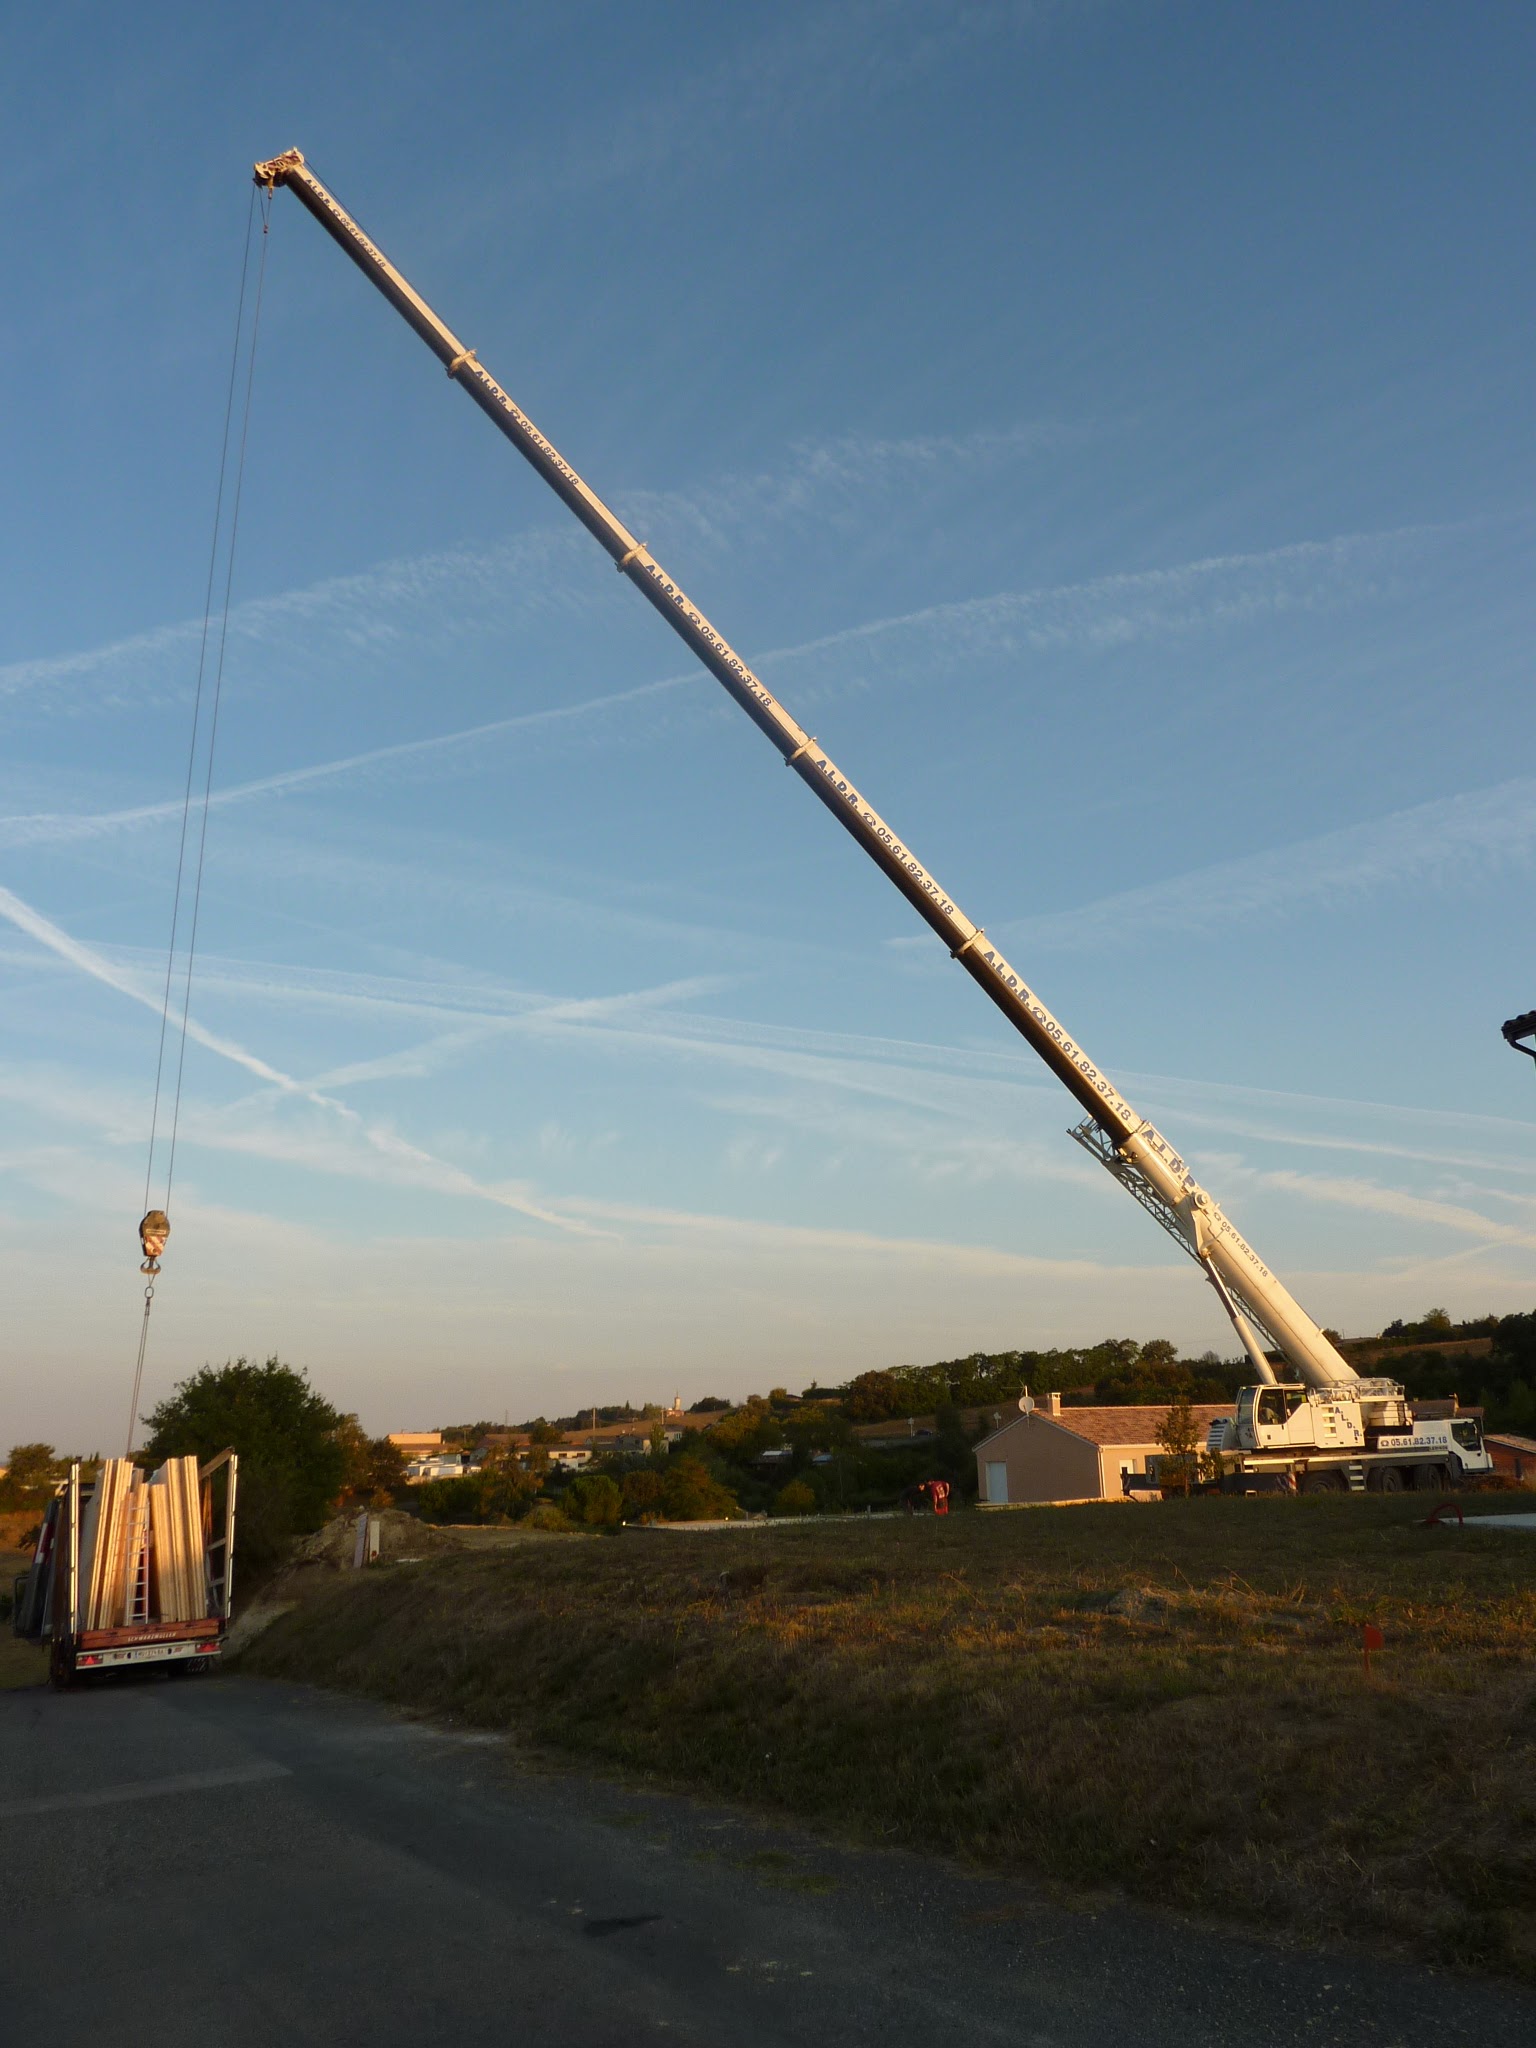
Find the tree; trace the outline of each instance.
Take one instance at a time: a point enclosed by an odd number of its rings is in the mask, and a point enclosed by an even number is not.
[[[733,1404],[727,1400],[713,1396],[701,1398],[692,1404],[687,1412],[691,1414],[722,1413],[729,1411]]]
[[[1163,1488],[1167,1491],[1170,1482],[1188,1497],[1198,1472],[1200,1448],[1199,1428],[1187,1394],[1180,1394],[1170,1406],[1159,1429],[1158,1442],[1163,1455],[1160,1468]]]
[[[857,1376],[850,1383],[844,1403],[844,1413],[851,1422],[859,1423],[883,1421],[900,1415],[906,1411],[902,1390],[895,1374],[888,1371],[870,1371]]]
[[[591,1527],[610,1526],[621,1520],[623,1501],[620,1485],[612,1478],[602,1473],[587,1473],[574,1478],[567,1489],[563,1505],[569,1517]]]
[[[685,1454],[674,1461],[662,1481],[661,1508],[667,1520],[692,1521],[730,1518],[741,1514],[740,1505],[734,1494],[715,1477],[701,1459],[692,1454]]]
[[[663,1482],[661,1475],[653,1469],[637,1467],[625,1473],[620,1483],[622,1513],[625,1519],[637,1521],[661,1513]]]
[[[344,1415],[337,1425],[335,1435],[344,1457],[340,1495],[341,1505],[357,1503],[375,1509],[390,1505],[399,1489],[405,1485],[405,1460],[402,1452],[387,1436],[371,1439],[367,1437],[356,1415]]]
[[[12,1446],[4,1478],[0,1482],[0,1507],[28,1509],[44,1505],[55,1484],[67,1474],[67,1462],[59,1457],[51,1444],[31,1443]]]
[[[323,1523],[342,1489],[348,1456],[338,1434],[344,1418],[309,1385],[307,1375],[273,1357],[260,1366],[243,1357],[216,1368],[208,1365],[182,1382],[145,1420],[149,1433],[140,1455],[141,1462],[156,1466],[167,1457],[191,1454],[205,1460],[228,1446],[240,1455],[238,1543],[248,1569],[260,1570],[276,1562],[294,1535],[313,1531]]]

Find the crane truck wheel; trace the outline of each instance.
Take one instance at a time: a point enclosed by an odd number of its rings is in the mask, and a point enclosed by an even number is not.
[[[1396,1493],[1404,1490],[1404,1476],[1401,1467],[1385,1466],[1376,1469],[1369,1474],[1368,1484],[1371,1489],[1385,1493]]]
[[[1414,1485],[1417,1490],[1430,1491],[1443,1491],[1446,1483],[1445,1473],[1443,1466],[1426,1464],[1414,1467]]]
[[[1311,1494],[1340,1492],[1346,1489],[1346,1482],[1343,1474],[1331,1469],[1303,1473],[1300,1483],[1300,1491]]]

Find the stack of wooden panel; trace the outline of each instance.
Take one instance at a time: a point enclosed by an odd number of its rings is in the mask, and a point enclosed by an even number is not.
[[[127,1459],[104,1460],[82,1518],[78,1566],[80,1626],[91,1630],[122,1625],[126,1603],[139,1566],[136,1538],[143,1525],[142,1504],[143,1474]]]
[[[82,1516],[79,1556],[79,1626],[86,1629],[122,1627],[149,1621],[193,1621],[209,1613],[205,1545],[197,1458],[168,1459],[150,1479],[128,1459],[104,1460]]]
[[[149,1490],[152,1538],[153,1581],[156,1589],[158,1618],[164,1621],[200,1620],[209,1610],[197,1458],[171,1458],[154,1474]]]

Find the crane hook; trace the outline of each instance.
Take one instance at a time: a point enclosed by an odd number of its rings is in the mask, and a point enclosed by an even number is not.
[[[145,1275],[156,1275],[160,1270],[159,1260],[165,1249],[170,1232],[169,1218],[163,1210],[152,1209],[144,1216],[138,1228],[145,1260],[140,1269]]]

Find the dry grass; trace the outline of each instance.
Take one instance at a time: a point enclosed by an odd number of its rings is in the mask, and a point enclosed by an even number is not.
[[[688,1537],[656,1533],[469,1555],[331,1581],[251,1649],[251,1669],[320,1681],[510,1729],[548,1747],[815,1819],[865,1837],[932,1847],[1074,1888],[1109,1889],[1312,1934],[1402,1939],[1447,1961],[1536,1973],[1536,1537],[1423,1529],[1421,1504],[1375,1499],[1203,1501],[801,1528]],[[1387,1636],[1370,1681],[1361,1669],[1360,1626],[1370,1618]]]
[[[0,1690],[11,1690],[46,1682],[48,1669],[48,1653],[13,1636],[8,1617],[0,1621]],[[30,1553],[0,1547],[0,1591],[10,1595],[15,1577],[28,1569],[31,1561]],[[0,1519],[0,1539],[9,1534],[7,1523],[24,1519],[18,1516]],[[35,1526],[35,1515],[30,1521]]]

